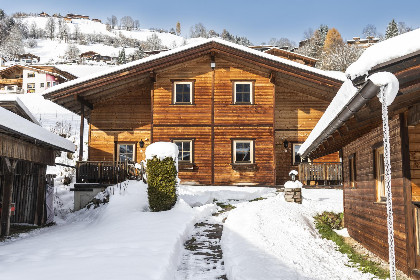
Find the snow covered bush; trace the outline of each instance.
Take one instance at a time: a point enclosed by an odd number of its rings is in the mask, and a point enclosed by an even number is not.
[[[177,200],[177,185],[178,181],[177,174],[177,166],[178,148],[174,143],[158,142],[150,145],[146,148],[147,170],[148,198],[150,209],[155,212],[170,210],[175,204]]]

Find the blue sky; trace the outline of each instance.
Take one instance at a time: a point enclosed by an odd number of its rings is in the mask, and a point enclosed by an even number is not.
[[[119,18],[126,15],[139,20],[141,28],[148,28],[152,27],[168,29],[175,26],[178,20],[181,24],[182,34],[188,37],[190,27],[196,23],[201,22],[206,28],[221,32],[224,28],[234,35],[245,36],[255,44],[268,41],[273,37],[286,37],[296,42],[302,40],[304,31],[310,28],[316,29],[320,24],[327,24],[330,28],[335,26],[342,35],[343,39],[350,39],[354,36],[360,36],[364,27],[368,24],[374,24],[379,32],[384,33],[387,24],[394,18],[397,22],[403,21],[409,26],[416,28],[420,27],[420,0],[392,0],[349,0],[345,1],[333,0],[293,0],[263,1],[235,0],[191,1],[157,0],[153,1],[129,0],[68,0],[64,1],[50,0],[33,1],[25,0],[12,1],[6,0],[0,0],[0,7],[10,14],[16,11],[58,13],[64,14],[69,13],[85,14],[93,18],[98,18],[104,21],[111,15],[115,15]]]

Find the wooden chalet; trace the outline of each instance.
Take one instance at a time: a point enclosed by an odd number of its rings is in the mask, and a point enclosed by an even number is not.
[[[179,176],[184,184],[225,185],[281,185],[288,179],[290,170],[298,168],[301,158],[297,156],[297,151],[342,84],[342,80],[327,72],[218,39],[210,39],[203,42],[168,51],[117,67],[110,71],[65,83],[47,91],[44,96],[75,113],[87,118],[89,122],[89,144],[88,159],[92,162],[121,162],[128,159],[137,162],[145,159],[145,148],[151,143],[159,141],[171,141],[177,144],[180,150],[179,167]],[[338,154],[322,159],[328,161],[338,161]]]
[[[320,157],[341,150],[343,160],[344,204],[344,221],[350,235],[364,246],[385,260],[388,260],[388,240],[383,153],[383,137],[381,113],[381,104],[376,96],[380,89],[364,76],[355,76],[352,81],[358,89],[355,95],[331,121],[325,129],[317,131],[318,124],[314,131],[316,137],[310,137],[312,141],[304,144],[303,156],[308,156],[312,158]],[[380,72],[391,72],[399,79],[399,92],[393,103],[388,107],[389,115],[393,205],[396,265],[403,272],[417,279],[420,275],[420,135],[420,50],[398,58],[387,59],[373,66],[368,72],[367,76]],[[394,47],[390,48],[386,40],[368,49],[370,57],[378,49],[391,51],[394,55],[401,52]],[[398,43],[399,38],[395,37],[389,43]],[[356,63],[366,63],[362,58]],[[416,42],[417,37],[409,43]]]
[[[1,236],[9,235],[10,223],[21,223],[43,225],[46,220],[45,198],[46,172],[47,165],[55,165],[55,156],[57,151],[61,151],[74,152],[75,148],[73,143],[65,139],[46,130],[39,125],[24,105],[20,102],[19,98],[7,96],[0,97],[0,130],[0,180]]]

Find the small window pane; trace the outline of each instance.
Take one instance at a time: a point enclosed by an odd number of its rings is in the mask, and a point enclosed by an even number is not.
[[[250,162],[251,159],[250,154],[250,143],[237,142],[236,145],[236,162]]]
[[[132,153],[133,151],[133,145],[127,145],[126,147],[127,153]]]
[[[190,143],[188,140],[187,142],[183,142],[183,150],[186,151],[190,151]]]
[[[119,148],[120,152],[121,153],[125,153],[126,151],[126,145],[120,145],[120,150]]]
[[[182,158],[183,161],[190,161],[190,152],[184,152]]]
[[[235,103],[251,103],[251,84],[249,83],[235,83]]]
[[[183,98],[182,102],[190,102],[190,94],[189,93],[185,93],[183,94]]]

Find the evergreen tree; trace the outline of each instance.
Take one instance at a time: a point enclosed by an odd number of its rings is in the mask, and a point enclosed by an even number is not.
[[[118,59],[117,63],[120,64],[125,64],[126,62],[125,48],[123,48],[119,53]]]
[[[399,35],[398,27],[394,19],[392,19],[392,20],[388,25],[385,32],[385,39],[388,39]]]

